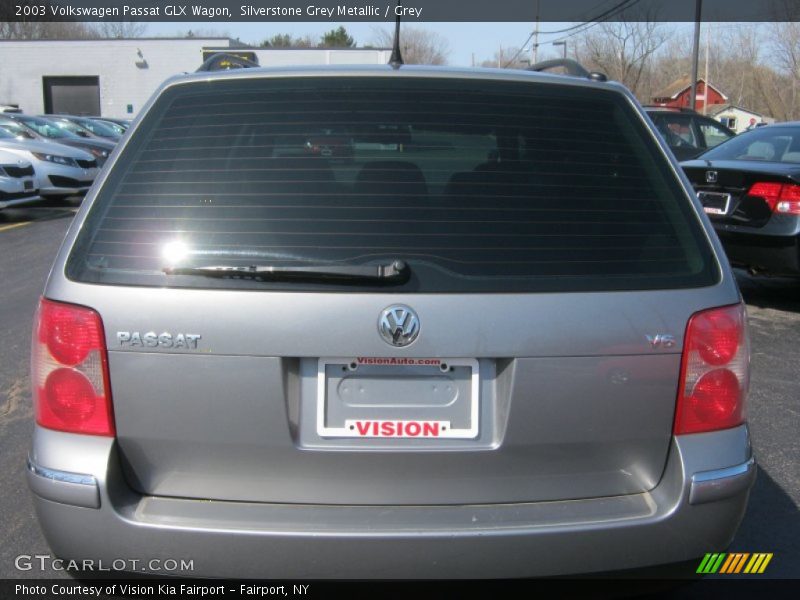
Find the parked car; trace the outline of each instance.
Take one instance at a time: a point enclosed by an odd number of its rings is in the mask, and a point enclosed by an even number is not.
[[[35,171],[35,187],[39,195],[53,199],[61,199],[70,196],[83,195],[88,191],[98,172],[96,159],[82,150],[59,144],[30,140],[21,141],[0,128],[0,149],[6,153],[13,154],[32,164]]]
[[[340,131],[333,129],[326,129],[309,137],[305,143],[304,150],[307,154],[339,160],[352,161],[354,156],[353,138],[345,131]]]
[[[97,161],[99,167],[103,165],[115,147],[114,143],[101,139],[89,139],[81,137],[63,129],[46,119],[24,114],[2,114],[0,118],[0,126],[6,126],[11,123],[16,123],[24,127],[35,135],[37,140],[57,143],[88,151]]]
[[[117,126],[121,128],[123,132],[129,128],[132,121],[129,119],[123,119],[108,117],[100,117],[94,116],[89,118],[105,123],[112,123]]]
[[[124,135],[125,131],[129,128],[130,122],[122,122],[122,120],[114,121],[103,118],[92,118],[91,120],[110,128],[120,137]]]
[[[40,139],[25,127],[15,122],[4,122],[0,121],[0,132],[5,133],[18,140],[22,141]]]
[[[647,106],[645,110],[667,143],[676,158],[680,161],[694,158],[703,152],[735,136],[735,133],[714,119],[700,114],[692,110]]]
[[[390,578],[521,577],[626,569],[683,561],[727,548],[744,513],[755,470],[745,415],[749,360],[745,312],[733,273],[691,187],[675,173],[667,148],[628,89],[599,79],[502,70],[364,66],[343,68],[249,69],[178,76],[159,88],[75,218],[49,276],[35,322],[31,375],[36,421],[27,474],[39,520],[55,556],[96,561],[193,559],[193,576],[301,578]],[[302,153],[293,141],[346,122],[365,132],[401,132],[414,151],[359,151],[352,163]]]
[[[48,115],[43,117],[51,121],[73,133],[82,137],[99,138],[106,139],[115,143],[121,138],[121,134],[111,127],[89,118],[70,116],[72,115]]]
[[[697,160],[682,163],[683,168],[694,187],[709,216],[731,262],[752,272],[776,275],[800,276],[800,123],[794,122],[759,127],[741,134],[734,139],[701,155]]]
[[[34,175],[34,170],[30,162],[24,160],[15,154],[4,150],[0,146],[0,210],[21,204],[28,203],[38,198],[38,191],[35,184]]]

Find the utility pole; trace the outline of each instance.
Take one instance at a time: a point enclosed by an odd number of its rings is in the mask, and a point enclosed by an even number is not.
[[[705,61],[704,88],[705,91],[704,96],[704,101],[702,114],[706,116],[709,99],[709,60],[710,38],[711,29],[709,24],[707,24],[706,38]]]
[[[535,21],[533,35],[533,40],[531,50],[531,65],[537,64],[538,46],[539,24],[539,0],[537,0]]]
[[[702,0],[695,0],[696,4],[695,9],[695,21],[692,60],[692,64],[690,108],[696,110],[696,97],[697,89],[698,67],[699,48],[700,38],[700,27],[702,8]]]

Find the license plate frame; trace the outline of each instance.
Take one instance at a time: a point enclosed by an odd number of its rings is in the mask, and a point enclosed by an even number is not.
[[[706,191],[698,191],[697,196],[701,203],[706,214],[719,216],[723,216],[727,215],[730,209],[731,199],[731,194],[727,193]],[[710,201],[713,205],[708,205]]]
[[[477,359],[463,358],[390,358],[374,357],[364,358],[342,357],[326,357],[318,359],[316,405],[316,434],[322,438],[351,439],[391,439],[407,441],[414,439],[457,439],[464,440],[477,438],[480,430],[480,381],[479,364]],[[409,366],[430,368],[433,374],[440,370],[442,363],[454,367],[468,367],[471,371],[469,377],[469,427],[451,428],[448,420],[436,420],[439,426],[437,435],[430,437],[408,435],[408,428],[398,435],[373,435],[372,430],[362,434],[352,426],[354,421],[349,419],[340,427],[330,427],[326,425],[326,402],[328,395],[328,384],[327,369],[328,365],[345,366],[353,364],[377,364],[384,366]],[[365,417],[360,421],[379,422],[389,422],[399,425],[411,423],[434,423],[434,421],[418,420],[413,418],[384,420],[369,419]],[[436,361],[429,364],[424,361]]]

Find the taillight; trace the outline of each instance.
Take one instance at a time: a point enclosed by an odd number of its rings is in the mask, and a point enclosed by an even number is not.
[[[759,182],[752,185],[746,195],[763,198],[773,213],[800,215],[800,185],[792,184],[785,184],[774,182]]]
[[[32,341],[31,380],[37,424],[47,428],[74,433],[110,436],[115,435],[103,325],[99,314],[88,308],[42,299],[34,321]]]
[[[734,427],[743,423],[745,419],[745,401],[749,384],[749,346],[744,305],[740,304],[695,313],[689,321],[685,337],[674,431],[675,435],[712,431]]]

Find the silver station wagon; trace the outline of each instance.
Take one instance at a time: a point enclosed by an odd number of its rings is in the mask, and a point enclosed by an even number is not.
[[[633,96],[621,85],[592,78],[519,71],[382,66],[358,68],[249,69],[179,76],[166,82],[143,111],[85,200],[57,258],[36,315],[31,376],[37,420],[27,472],[42,529],[56,556],[87,561],[192,559],[193,575],[284,578],[491,578],[587,573],[681,562],[727,548],[742,517],[756,470],[744,414],[750,364],[745,312],[731,269],[692,189]],[[347,131],[347,157],[307,151],[308,140],[325,130]]]

